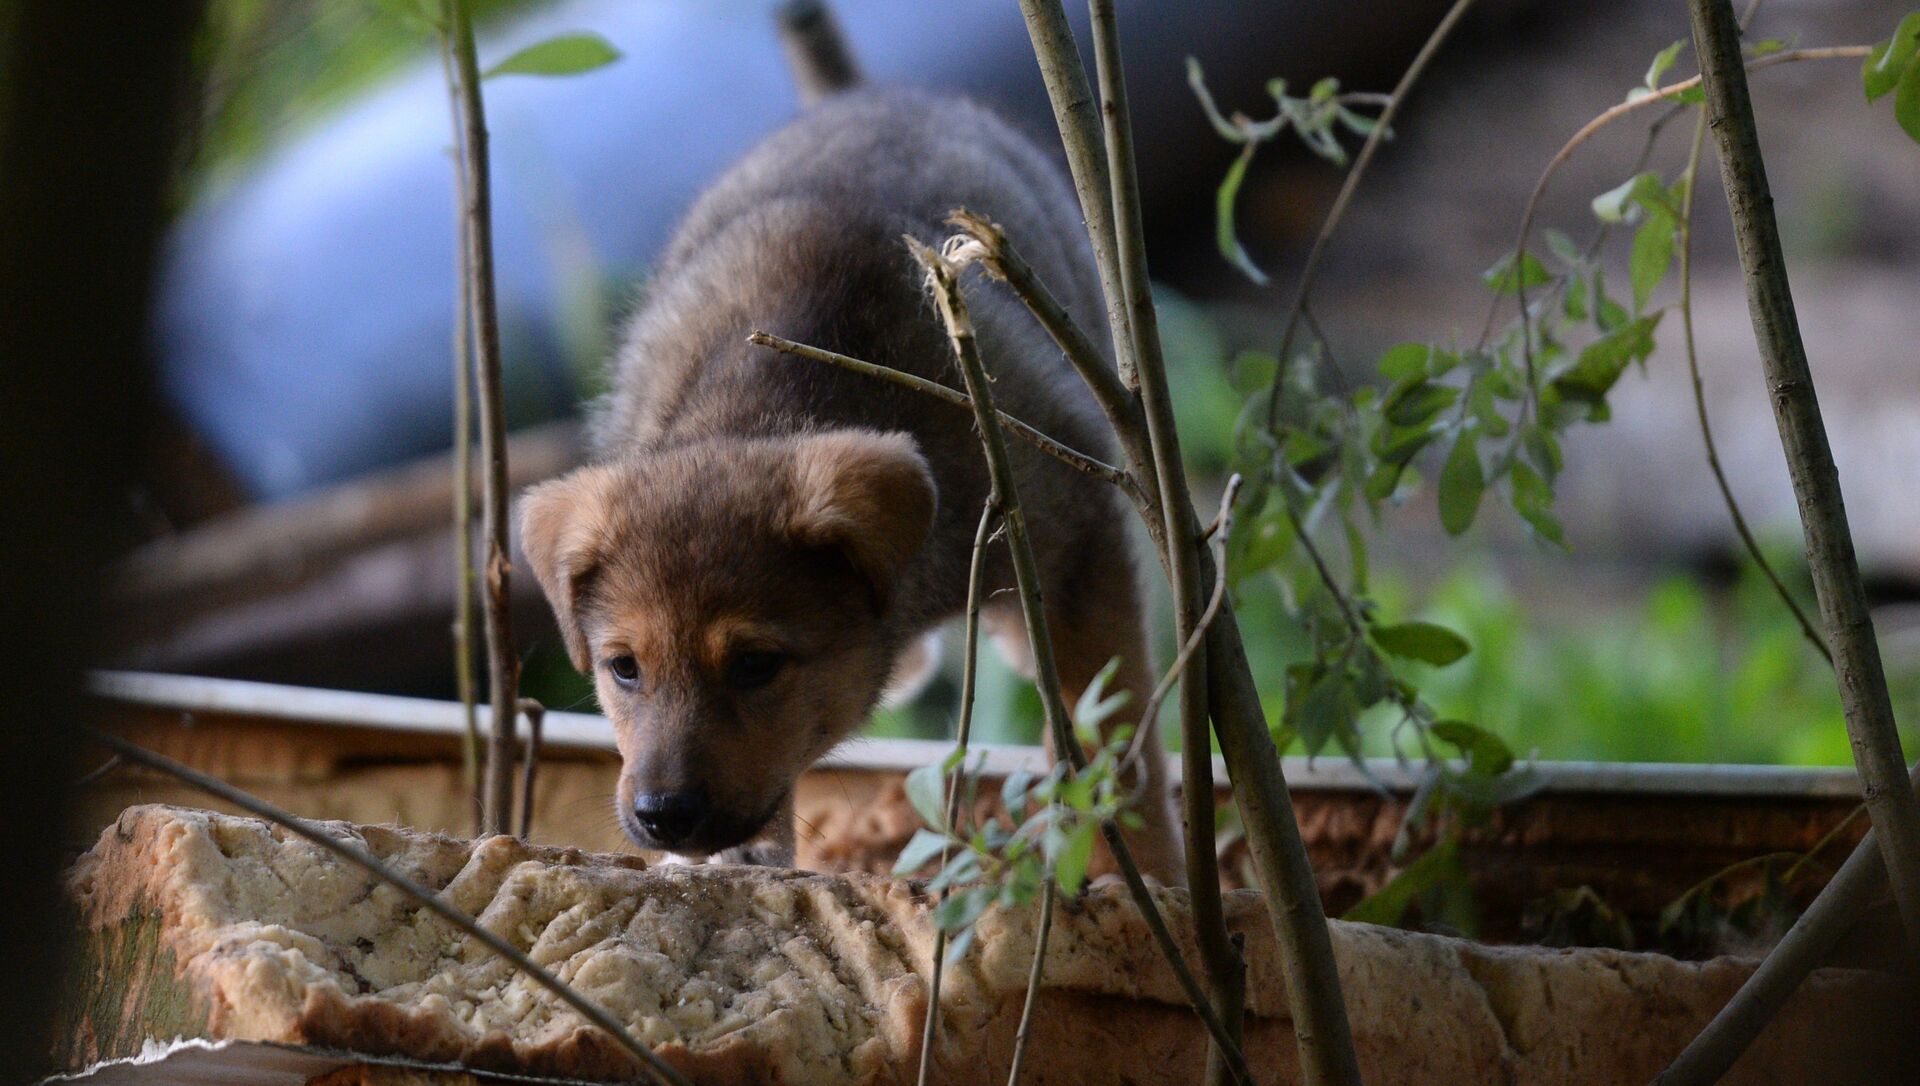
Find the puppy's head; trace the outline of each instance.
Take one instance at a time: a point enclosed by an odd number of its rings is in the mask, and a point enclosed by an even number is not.
[[[533,571],[550,601],[576,667],[591,676],[624,760],[615,802],[622,829],[643,848],[705,855],[753,838],[782,806],[799,774],[864,720],[882,689],[899,646],[886,621],[896,582],[931,530],[937,494],[926,464],[908,435],[842,430],[789,438],[715,440],[588,467],[531,489],[522,505],[522,544]]]

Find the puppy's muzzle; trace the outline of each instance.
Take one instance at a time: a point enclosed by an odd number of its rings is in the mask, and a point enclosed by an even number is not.
[[[673,848],[694,837],[709,817],[710,806],[704,793],[699,791],[638,794],[633,800],[633,815],[636,822],[646,835],[663,848]]]

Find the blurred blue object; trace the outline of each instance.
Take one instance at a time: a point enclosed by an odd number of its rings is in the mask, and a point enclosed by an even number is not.
[[[450,334],[454,300],[454,218],[447,96],[437,60],[425,55],[411,71],[270,156],[255,172],[202,202],[177,228],[164,260],[158,332],[165,390],[184,416],[258,498],[278,499],[448,446],[451,424]],[[503,77],[484,84],[493,154],[498,284],[510,416],[517,425],[572,412],[580,391],[568,350],[582,286],[639,274],[701,185],[798,108],[769,0],[572,0],[538,13],[481,41],[482,67],[552,33],[591,29],[612,40],[624,58],[592,73],[567,78]],[[1343,5],[1240,0],[1120,3],[1140,146],[1160,151],[1141,163],[1150,199],[1169,165],[1192,179],[1222,158],[1184,85],[1183,56],[1200,54],[1225,101],[1252,101],[1262,76],[1294,68],[1315,74],[1338,69],[1343,53],[1324,44],[1335,35],[1377,64],[1424,33],[1437,0],[1403,6],[1390,15],[1340,14]],[[869,80],[956,89],[995,105],[1032,133],[1050,138],[1051,118],[1017,6],[1009,0],[930,5],[896,0],[838,0],[833,6]],[[1084,40],[1086,9],[1066,4]]]

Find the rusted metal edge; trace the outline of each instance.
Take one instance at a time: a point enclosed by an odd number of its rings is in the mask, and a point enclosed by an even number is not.
[[[456,702],[190,676],[98,670],[90,678],[91,693],[107,702],[150,709],[178,711],[195,717],[282,721],[316,726],[422,733],[454,737],[464,734],[463,708]],[[1542,762],[1531,763],[1546,792],[1789,798],[1848,798],[1860,795],[1854,768],[1708,764],[1571,762]],[[1404,768],[1391,759],[1367,759],[1365,772],[1344,758],[1283,758],[1289,786],[1298,790],[1410,792],[1416,785],[1420,767]],[[821,768],[900,773],[944,758],[952,747],[948,740],[851,739],[821,761]],[[546,714],[543,742],[550,747],[612,751],[614,742],[607,720],[596,714],[554,711]],[[1037,746],[974,744],[971,750],[987,775],[1003,775],[1017,768],[1041,769],[1047,757]],[[1225,766],[1215,757],[1215,778],[1226,781]],[[483,731],[491,715],[484,705],[480,709]]]

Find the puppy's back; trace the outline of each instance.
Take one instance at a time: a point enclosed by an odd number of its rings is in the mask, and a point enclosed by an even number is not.
[[[596,429],[602,453],[738,433],[775,433],[835,425],[906,429],[935,446],[966,427],[964,414],[864,378],[746,348],[744,337],[753,327],[938,379],[948,373],[944,344],[899,236],[907,233],[933,244],[952,232],[942,221],[958,206],[996,219],[1074,316],[1090,329],[1099,327],[1098,293],[1076,205],[1060,171],[1037,147],[992,113],[966,100],[899,89],[862,89],[830,98],[755,148],[698,199],[660,261],[618,359],[614,394]],[[1004,407],[1102,448],[1106,443],[1097,415],[1062,360],[1002,289],[970,291]]]

